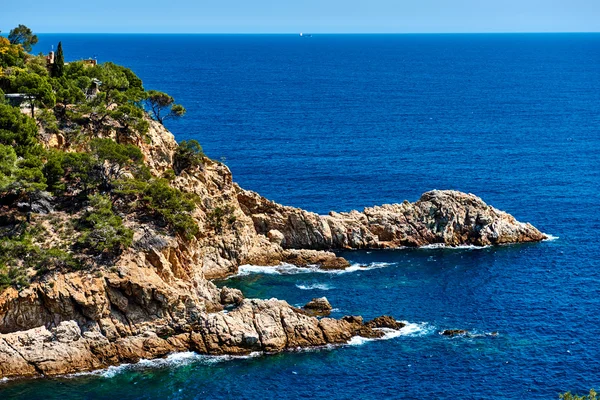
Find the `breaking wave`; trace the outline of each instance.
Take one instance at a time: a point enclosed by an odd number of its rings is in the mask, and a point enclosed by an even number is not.
[[[342,274],[360,271],[365,271],[375,269],[388,267],[396,264],[397,263],[377,262],[373,262],[366,265],[356,263],[351,265],[347,268],[342,270],[333,270],[321,269],[316,266],[299,267],[291,264],[284,263],[277,266],[267,266],[245,265],[240,266],[238,270],[238,274],[234,275],[236,277],[245,276],[253,274],[282,275],[287,275],[313,273],[336,274]]]
[[[296,284],[296,287],[302,290],[326,290],[324,291],[330,290],[336,288],[332,286],[331,285],[318,283],[313,283],[315,284]]]
[[[194,363],[201,363],[207,365],[215,364],[232,360],[254,358],[262,355],[262,352],[254,352],[248,355],[243,356],[223,355],[216,356],[202,355],[192,352],[182,352],[171,354],[164,358],[148,360],[149,359],[143,359],[136,363],[132,364],[121,364],[117,366],[111,366],[105,369],[88,372],[77,373],[68,375],[65,377],[74,378],[84,376],[99,376],[105,378],[111,378],[125,372],[144,370],[154,368],[175,368],[185,366]]]
[[[426,323],[410,323],[406,321],[398,321],[406,324],[403,328],[396,330],[388,328],[375,328],[386,333],[380,338],[366,338],[358,336],[352,337],[347,344],[348,345],[355,346],[362,345],[369,342],[387,340],[402,336],[413,337],[417,337],[429,335],[435,331],[434,327]]]
[[[431,244],[418,247],[417,249],[436,249],[459,250],[479,250],[486,249],[494,246],[490,245],[483,246],[469,245],[448,246],[442,243],[434,243],[436,244]]]

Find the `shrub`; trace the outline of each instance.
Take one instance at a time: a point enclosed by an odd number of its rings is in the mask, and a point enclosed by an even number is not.
[[[111,200],[106,196],[100,195],[95,195],[90,197],[90,204],[91,210],[85,212],[78,222],[78,226],[82,232],[78,242],[80,246],[95,254],[107,253],[109,255],[118,255],[125,249],[131,246],[133,237],[133,231],[125,227],[121,218],[113,212]]]
[[[184,193],[177,189],[170,186],[166,179],[155,179],[148,181],[144,181],[133,179],[129,179],[118,182],[115,192],[125,198],[132,206],[151,215],[158,220],[159,224],[170,226],[174,231],[188,239],[198,235],[199,229],[195,221],[190,214],[196,208],[194,195]]]
[[[565,400],[597,400],[597,394],[594,389],[591,389],[588,395],[584,395],[580,396],[578,395],[574,395],[569,392],[564,393],[559,395],[559,398]]]
[[[179,145],[174,155],[174,170],[179,175],[184,170],[200,166],[203,164],[203,160],[204,154],[201,145],[195,140],[190,140],[188,141],[182,141]]]
[[[0,292],[10,286],[14,286],[18,288],[23,288],[29,286],[29,281],[23,269],[16,267],[9,267],[0,263]]]
[[[37,139],[38,131],[35,121],[31,118],[21,113],[19,109],[5,104],[0,104],[0,144],[8,145],[13,147],[18,157],[23,157],[30,154],[39,154],[41,149]]]
[[[234,210],[232,206],[227,205],[223,207],[216,207],[207,215],[207,219],[210,225],[214,230],[221,233],[225,224],[232,225],[236,222],[236,218],[233,214]]]

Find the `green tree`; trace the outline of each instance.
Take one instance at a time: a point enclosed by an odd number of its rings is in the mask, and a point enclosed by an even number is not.
[[[35,121],[31,118],[21,113],[19,109],[5,104],[0,104],[0,144],[2,144],[13,147],[18,157],[24,157],[31,154],[40,154],[41,148],[37,140],[38,130]]]
[[[11,187],[14,181],[14,173],[16,166],[17,157],[14,149],[10,146],[0,144],[0,193],[4,192],[7,188]]]
[[[34,35],[30,28],[24,25],[20,24],[9,32],[8,38],[11,44],[19,44],[28,52],[32,51],[32,46],[38,43],[38,36]]]
[[[133,231],[125,227],[121,218],[113,212],[111,200],[106,196],[100,195],[95,195],[90,197],[90,205],[91,209],[85,213],[79,221],[79,226],[83,231],[81,236],[78,241],[79,245],[89,250],[93,253],[108,253],[112,255],[118,254],[123,250],[131,246],[133,238]]]
[[[186,113],[186,109],[182,106],[174,103],[174,98],[165,93],[153,90],[147,91],[146,104],[150,109],[153,118],[162,124],[164,120],[168,118],[181,117]]]
[[[31,209],[36,194],[46,189],[47,188],[46,179],[43,172],[43,163],[38,156],[29,156],[28,157],[17,161],[17,167],[14,173],[14,181],[11,185],[14,191],[18,192],[21,196],[25,196],[28,200],[30,208]]]
[[[55,56],[54,63],[52,66],[52,76],[55,77],[62,77],[64,74],[64,56],[62,46],[62,42],[59,42]]]
[[[117,143],[110,139],[95,139],[90,142],[90,146],[92,153],[97,159],[100,164],[102,179],[101,185],[104,190],[111,191],[113,181],[121,176],[122,172],[127,169],[134,169],[143,161],[143,156],[139,148],[131,144],[125,145]],[[106,167],[103,162],[107,163]]]
[[[47,189],[55,193],[58,193],[64,190],[65,186],[62,182],[62,180],[65,174],[63,167],[64,155],[67,153],[57,150],[48,150],[46,157],[46,161],[43,169],[44,175],[46,179]]]
[[[102,169],[102,165],[98,165],[97,161],[88,153],[82,153],[70,152],[64,154],[61,161],[61,169],[65,172],[59,178],[63,177],[70,187],[76,190],[81,190],[85,195],[93,188],[97,187],[101,182],[101,181],[98,171]]]
[[[56,98],[51,85],[47,78],[31,72],[23,71],[11,77],[11,87],[16,92],[25,94],[29,99],[31,110],[31,116],[35,118],[35,106],[50,108],[55,106]]]
[[[184,141],[179,144],[174,156],[174,170],[179,175],[184,170],[202,165],[204,154],[201,145],[195,140]]]

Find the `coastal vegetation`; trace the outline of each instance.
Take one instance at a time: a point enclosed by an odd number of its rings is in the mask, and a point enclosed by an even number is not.
[[[66,271],[93,267],[111,260],[133,244],[133,231],[130,226],[138,221],[152,224],[160,231],[190,240],[201,232],[190,215],[200,201],[199,197],[173,187],[170,182],[183,171],[202,167],[205,156],[199,143],[194,140],[183,142],[176,150],[172,167],[162,176],[154,176],[146,164],[138,144],[143,142],[153,119],[161,124],[166,119],[184,116],[186,109],[166,93],[145,89],[141,80],[130,69],[108,62],[98,65],[77,61],[66,63],[62,43],[58,43],[56,54],[47,56],[29,54],[38,39],[28,27],[19,24],[7,37],[0,37],[0,234],[0,290],[10,286],[22,288],[49,271],[59,270]],[[47,240],[57,234],[60,240]],[[48,229],[52,229],[55,235],[48,235]]]
[[[588,395],[581,395],[571,394],[571,392],[567,392],[559,395],[559,398],[563,400],[597,400],[597,392],[593,389],[591,389]]]

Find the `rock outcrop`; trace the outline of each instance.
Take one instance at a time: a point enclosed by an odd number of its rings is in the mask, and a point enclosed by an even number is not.
[[[65,273],[54,271],[36,279],[29,287],[19,291],[11,287],[0,292],[0,378],[63,374],[96,369],[120,363],[164,356],[172,352],[190,350],[206,354],[247,354],[254,351],[275,352],[302,347],[344,343],[354,336],[381,337],[384,329],[400,329],[402,325],[390,317],[381,317],[365,324],[361,317],[317,318],[280,300],[245,299],[239,290],[217,287],[209,280],[231,276],[242,264],[277,265],[284,262],[302,266],[342,269],[349,265],[346,260],[327,250],[351,248],[383,248],[432,244],[457,245],[483,245],[538,241],[546,237],[531,225],[518,222],[513,217],[486,204],[476,196],[453,191],[434,191],[424,194],[419,201],[368,208],[362,212],[334,213],[324,216],[269,201],[234,184],[229,168],[206,158],[203,166],[179,174],[170,184],[183,191],[195,194],[201,201],[191,214],[202,233],[190,240],[165,233],[149,222],[125,214],[124,222],[134,233],[134,244],[110,265],[97,265],[87,270]],[[151,121],[147,137],[134,142],[140,147],[153,174],[160,176],[173,165],[173,154],[177,146],[172,134],[159,124]],[[60,236],[52,224],[47,223],[47,239],[58,241]],[[67,220],[70,216],[48,208],[48,217]],[[224,220],[215,222],[216,214]]]
[[[545,235],[530,224],[517,221],[513,216],[488,205],[476,195],[448,190],[436,190],[425,193],[415,204],[407,202],[365,208],[362,212],[354,211],[343,213],[332,212],[324,216],[293,207],[283,206],[268,200],[253,192],[238,188],[238,199],[244,213],[252,218],[256,231],[261,234],[273,236],[275,231],[278,242],[285,248],[298,249],[369,249],[403,247],[414,247],[438,244],[448,246],[471,245],[480,246],[541,241],[547,239]]]
[[[228,313],[221,312],[208,314],[189,325],[186,332],[159,335],[155,330],[147,330],[142,333],[115,338],[105,336],[98,324],[91,323],[81,326],[77,320],[65,321],[50,329],[42,326],[30,330],[0,335],[0,376],[8,378],[58,375],[104,368],[111,365],[136,362],[143,358],[148,359],[162,357],[174,352],[190,350],[204,354],[215,355],[227,354],[244,355],[254,352],[277,352],[299,348],[345,343],[354,336],[381,337],[381,332],[362,322],[360,317],[346,317],[341,320],[314,318],[280,300],[244,300],[239,307]]]
[[[309,315],[320,316],[327,316],[332,312],[332,307],[326,297],[322,297],[320,298],[316,298],[307,303],[303,308]]]

